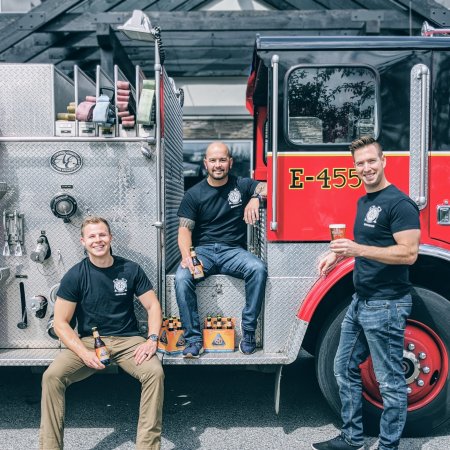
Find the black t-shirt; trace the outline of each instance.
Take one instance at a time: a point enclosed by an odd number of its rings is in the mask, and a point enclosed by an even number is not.
[[[178,211],[178,216],[187,218],[196,221],[192,236],[193,246],[216,243],[220,243],[246,247],[246,224],[244,220],[244,210],[254,191],[259,182],[248,178],[238,178],[230,175],[226,184],[219,187],[213,187],[205,179],[195,185],[186,192]]]
[[[398,232],[407,230],[420,229],[419,212],[415,203],[407,196],[392,184],[382,190],[367,194],[358,200],[356,220],[354,226],[354,234],[355,240],[358,244],[381,247],[396,245],[393,234]],[[407,265],[400,265],[386,264],[358,256],[355,260],[355,268],[353,278],[355,288],[358,295],[364,298],[395,299],[410,293],[409,271]]]
[[[75,315],[78,323],[78,331],[81,337],[92,336],[92,327],[98,327],[100,334],[106,336],[134,336],[139,335],[137,322],[134,310],[134,296],[139,296],[151,290],[152,285],[142,268],[138,264],[118,256],[114,256],[113,266],[106,268],[100,268],[91,263],[88,257],[71,268],[63,277],[58,291],[57,296],[65,300],[77,303]]]

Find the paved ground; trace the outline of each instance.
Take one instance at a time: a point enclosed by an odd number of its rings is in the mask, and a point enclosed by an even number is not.
[[[283,370],[281,409],[278,418],[273,412],[273,374],[259,372],[233,367],[166,367],[166,395],[164,417],[163,450],[175,449],[180,450],[206,449],[212,450],[309,449],[312,442],[335,436],[338,423],[323,399],[314,376],[314,366],[312,358],[305,356]],[[133,449],[139,402],[139,383],[124,374],[95,376],[68,389],[67,399],[65,450],[85,450]],[[38,444],[40,385],[41,374],[32,374],[25,368],[4,368],[0,369],[0,450],[36,449]],[[403,439],[400,450],[450,450],[450,423],[437,434],[426,438]],[[367,449],[375,447],[375,438],[368,438]]]

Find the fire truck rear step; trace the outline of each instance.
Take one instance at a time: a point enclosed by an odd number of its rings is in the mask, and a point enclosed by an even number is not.
[[[199,359],[183,358],[181,354],[175,355],[163,355],[163,364],[168,365],[213,365],[217,364],[226,365],[253,365],[270,364],[277,365],[289,363],[287,356],[280,353],[265,353],[261,348],[251,355],[244,355],[237,350],[231,353],[204,353]]]
[[[24,349],[0,349],[0,366],[48,366],[55,358],[61,350],[59,348],[43,349]]]

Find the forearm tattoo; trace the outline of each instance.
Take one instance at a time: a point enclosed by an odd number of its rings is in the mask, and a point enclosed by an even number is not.
[[[255,194],[260,194],[264,191],[265,187],[265,183],[261,182],[256,186],[254,193]]]
[[[184,227],[190,230],[193,230],[195,226],[195,221],[192,220],[187,218],[181,217],[179,219],[179,227]]]

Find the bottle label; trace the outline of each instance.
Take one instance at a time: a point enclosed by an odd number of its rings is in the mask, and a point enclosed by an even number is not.
[[[194,279],[196,279],[204,277],[204,274],[203,269],[201,265],[196,265],[198,266],[194,266],[193,271],[194,271],[193,276]]]
[[[105,360],[109,360],[110,356],[109,352],[106,347],[107,346],[102,346],[104,347],[96,348],[95,351],[98,358],[101,362]]]

